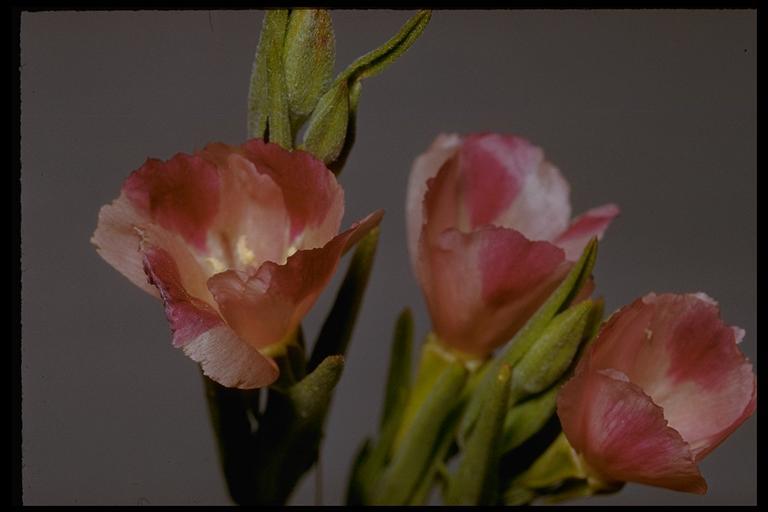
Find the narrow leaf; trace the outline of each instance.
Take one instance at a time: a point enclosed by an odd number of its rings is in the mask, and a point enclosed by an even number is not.
[[[327,358],[312,372],[285,392],[271,388],[266,410],[260,421],[256,452],[259,456],[259,464],[255,465],[255,473],[253,478],[250,505],[282,505],[287,501],[299,480],[316,462],[323,433],[323,428],[335,387],[339,380],[343,369],[344,359],[340,356],[332,356]]]
[[[310,372],[328,356],[336,354],[343,355],[346,351],[363,299],[364,294],[372,268],[380,231],[378,226],[372,230],[358,243],[344,279],[340,287],[331,310],[325,320],[316,341],[308,366]]]
[[[466,380],[467,371],[461,363],[453,362],[443,368],[430,392],[421,404],[415,418],[410,422],[402,440],[396,450],[388,467],[382,476],[375,494],[372,498],[372,504],[403,504],[408,502],[425,472],[438,441],[442,423],[454,409]]]
[[[406,22],[398,33],[380,47],[357,59],[337,77],[337,82],[344,81],[358,81],[378,74],[391,64],[411,46],[421,34],[430,20],[431,12],[422,10]]]
[[[446,504],[490,505],[495,503],[498,483],[498,464],[501,453],[497,446],[501,435],[510,389],[511,368],[505,364],[500,369],[495,378],[491,391],[481,411],[481,415],[464,448],[461,461],[455,475],[450,479],[445,499]]]
[[[366,498],[365,483],[361,477],[364,467],[370,456],[371,450],[371,443],[370,439],[366,439],[358,451],[354,459],[347,488],[346,505],[351,506],[361,506],[366,504]]]
[[[256,403],[260,390],[242,390],[224,387],[202,374],[210,418],[217,442],[220,461],[230,495],[235,503],[242,504],[251,502],[251,467],[258,460],[258,456],[254,451],[254,439],[251,434],[251,428],[248,416],[248,400]]]
[[[356,117],[358,104],[361,91],[361,80],[373,76],[381,72],[392,63],[408,49],[422,33],[429,21],[431,15],[430,11],[421,11],[409,19],[397,34],[383,45],[375,50],[359,58],[336,78],[333,88],[344,84],[348,92],[348,100],[347,104],[348,118],[346,123],[344,136],[335,138],[333,144],[327,144],[334,148],[339,148],[334,157],[326,161],[332,171],[338,175],[341,171],[351,151],[356,135]]]
[[[400,426],[404,411],[408,401],[410,392],[413,319],[410,310],[406,308],[400,315],[396,323],[390,358],[390,363],[379,437],[374,447],[369,445],[365,458],[356,465],[350,484],[350,489],[354,488],[356,499],[363,503],[367,501],[388,461],[393,443]]]
[[[413,494],[407,503],[409,505],[424,505],[429,498],[432,489],[439,475],[444,474],[446,459],[449,455],[451,448],[455,446],[455,441],[456,433],[461,417],[461,408],[457,406],[443,423],[435,449],[432,454],[427,469],[421,478]]]
[[[413,329],[413,318],[410,309],[405,308],[397,319],[390,357],[390,363],[386,387],[386,393],[381,423],[382,427],[391,419],[398,420],[407,401],[411,383],[411,364]]]

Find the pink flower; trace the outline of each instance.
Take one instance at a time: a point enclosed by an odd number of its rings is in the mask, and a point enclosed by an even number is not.
[[[480,134],[463,136],[439,135],[427,152],[416,158],[410,177],[406,207],[409,250],[414,270],[424,292],[436,334],[447,345],[469,354],[484,356],[509,340],[559,284],[590,239],[601,236],[619,209],[611,204],[590,210],[574,220],[570,220],[569,186],[558,170],[544,158],[543,151],[520,137],[496,134]]]
[[[736,344],[745,336],[743,329],[727,326],[721,321],[717,304],[704,294],[662,295],[649,294],[614,314],[603,327],[598,337],[578,365],[574,377],[562,388],[558,397],[558,413],[566,437],[592,470],[607,481],[631,481],[688,492],[705,493],[706,484],[696,465],[754,412],[756,399],[756,380],[751,366]]]
[[[194,155],[178,154],[166,162],[150,159],[126,179],[119,198],[100,209],[98,225],[92,239],[100,256],[139,287],[162,300],[173,335],[173,344],[202,365],[204,373],[224,386],[243,388],[265,387],[276,380],[280,371],[269,355],[290,338],[331,277],[343,253],[380,222],[382,211],[374,213],[337,235],[343,213],[343,190],[323,163],[304,151],[287,151],[276,145],[253,139],[238,147],[212,143]]]

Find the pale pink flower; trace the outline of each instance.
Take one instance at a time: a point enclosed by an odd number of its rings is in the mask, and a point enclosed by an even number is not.
[[[429,149],[415,160],[410,177],[406,207],[409,250],[414,270],[423,290],[436,334],[447,345],[469,354],[484,356],[509,340],[560,283],[589,240],[602,234],[619,211],[613,203],[590,210],[572,221],[568,184],[557,169],[545,159],[542,150],[520,137],[496,134],[439,135]]]
[[[214,143],[194,155],[178,154],[166,162],[150,159],[126,179],[119,198],[100,209],[98,225],[92,239],[100,256],[139,287],[163,301],[173,335],[173,344],[202,365],[204,373],[224,386],[244,388],[264,387],[275,381],[280,373],[269,352],[288,340],[332,276],[343,253],[380,222],[382,211],[373,213],[338,235],[344,207],[343,190],[323,163],[304,151],[287,151],[277,145],[253,139],[238,147]]]
[[[756,379],[751,366],[737,345],[745,335],[743,329],[727,326],[722,322],[717,304],[705,294],[649,294],[615,313],[602,328],[598,336],[578,365],[573,378],[564,385],[558,397],[558,414],[567,439],[593,472],[606,481],[630,481],[682,491],[705,493],[706,484],[696,465],[754,412],[756,400]]]

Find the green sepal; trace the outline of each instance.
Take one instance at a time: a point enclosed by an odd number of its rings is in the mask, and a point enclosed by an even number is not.
[[[584,462],[569,443],[563,432],[555,440],[524,473],[515,478],[504,494],[504,503],[509,504],[521,504],[523,497],[527,495],[529,499],[528,503],[537,498],[542,498],[550,502],[556,502],[574,498],[616,492],[624,486],[623,482],[605,480],[595,475]]]
[[[325,320],[317,337],[308,365],[308,371],[311,371],[327,357],[333,355],[344,355],[350,340],[363,299],[372,268],[379,238],[380,228],[374,226],[358,243],[333,305]]]
[[[321,97],[308,122],[308,126],[300,149],[310,152],[325,163],[330,164],[340,155],[347,135],[347,129],[349,121],[349,89],[346,81],[338,82]]]
[[[593,305],[592,300],[585,300],[557,315],[544,330],[540,337],[525,354],[514,369],[511,382],[513,402],[522,397],[542,392],[556,382],[570,366],[584,337],[585,331]]]
[[[490,393],[481,410],[481,414],[463,449],[460,464],[454,476],[450,478],[445,495],[445,503],[451,505],[490,505],[496,503],[498,482],[498,466],[501,453],[497,446],[501,435],[510,391],[511,368],[504,363],[497,374]]]
[[[308,127],[302,146],[323,160],[336,175],[340,173],[353,145],[356,133],[356,117],[362,80],[380,73],[410,48],[426,27],[431,16],[431,11],[421,11],[408,20],[397,34],[380,47],[357,59],[338,76],[328,91],[321,98],[308,123]],[[346,119],[342,119],[342,113],[346,113]]]
[[[481,406],[492,385],[493,379],[500,366],[505,363],[513,368],[540,337],[553,318],[561,311],[575,298],[589,279],[596,260],[597,252],[597,239],[593,238],[586,246],[581,256],[558,287],[513,338],[508,344],[506,349],[490,363],[486,367],[483,371],[484,375],[477,388],[470,398],[460,428],[460,436],[462,440],[466,439],[479,414]]]
[[[265,16],[265,30],[267,34],[267,47],[266,62],[268,81],[268,133],[269,141],[278,144],[289,151],[293,146],[293,140],[290,122],[288,99],[286,88],[283,58],[283,50],[288,20],[288,9],[269,10]]]
[[[558,384],[543,392],[511,407],[508,411],[505,419],[502,439],[500,444],[501,452],[505,453],[521,445],[539,431],[554,414],[556,407],[556,399],[560,388]]]
[[[262,24],[258,45],[256,50],[249,83],[247,129],[248,138],[266,138],[269,107],[267,60],[268,47],[270,38],[266,15],[265,14]]]
[[[304,121],[312,112],[321,96],[326,90],[331,80],[335,59],[335,38],[330,13],[323,9],[292,9],[289,17],[283,53],[286,90],[290,112],[292,132],[295,134]]]

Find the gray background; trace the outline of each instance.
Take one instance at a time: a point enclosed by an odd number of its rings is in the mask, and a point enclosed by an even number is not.
[[[408,266],[402,205],[410,164],[440,131],[499,131],[523,134],[542,147],[571,183],[574,213],[614,200],[623,209],[601,246],[596,277],[610,311],[649,291],[706,291],[721,302],[724,320],[748,330],[742,348],[754,362],[756,354],[756,19],[755,11],[584,11],[436,11],[422,38],[397,64],[364,84],[356,145],[341,180],[347,192],[346,225],[379,206],[387,209],[376,265],[328,426],[323,461],[326,503],[340,503],[352,455],[377,424],[393,319],[404,304],[413,306],[419,337],[430,327],[424,304]],[[43,12],[22,14],[22,264],[23,490],[26,504],[227,504],[197,367],[172,345],[162,307],[102,261],[89,243],[99,207],[117,196],[123,179],[148,157],[168,158],[177,151],[190,152],[213,140],[237,144],[244,139],[247,83],[262,16],[260,11],[141,12]],[[591,499],[590,504],[752,504],[756,502],[756,420],[752,417],[700,466],[711,488],[705,498],[630,484],[618,495]],[[391,37],[412,11],[334,11],[339,68]],[[336,278],[304,324],[314,334],[335,292]],[[313,479],[306,478],[292,503],[312,503]]]

